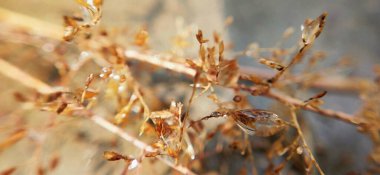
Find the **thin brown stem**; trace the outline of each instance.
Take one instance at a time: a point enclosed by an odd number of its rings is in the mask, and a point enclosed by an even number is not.
[[[53,39],[60,40],[61,40],[63,32],[63,27],[47,22],[19,13],[2,8],[0,8],[0,21],[2,22],[9,23],[13,25],[18,26],[27,30],[29,33],[40,36],[45,36]]]
[[[0,73],[14,80],[19,82],[25,86],[35,89],[40,92],[43,93],[51,93],[55,91],[53,88],[41,81],[31,76],[27,73],[9,63],[2,58],[0,58]]]
[[[364,121],[359,118],[349,114],[339,111],[337,111],[329,109],[324,109],[307,105],[305,105],[303,101],[289,96],[278,91],[273,90],[269,90],[267,94],[263,94],[268,97],[276,100],[285,104],[291,105],[310,111],[320,114],[324,116],[336,119],[355,125],[359,125],[365,123]]]
[[[302,108],[302,109],[310,111],[321,114],[328,117],[336,119],[356,125],[363,123],[364,122],[350,114],[342,112],[329,109],[316,108],[308,105],[304,105],[303,101],[286,95],[278,91],[270,90],[269,89],[268,93],[264,94],[266,97],[274,99],[283,103],[293,105]],[[161,67],[169,69],[172,71],[184,74],[191,77],[194,77],[196,72],[194,69],[181,65],[180,63],[173,63],[169,61],[162,61],[160,57],[154,57],[147,55],[141,54],[137,54],[137,52],[127,51],[125,53],[127,57],[152,64]],[[241,87],[242,90],[250,92],[253,90],[248,87]],[[133,54],[126,54],[128,53],[135,53]]]
[[[52,87],[41,81],[31,76],[23,71],[17,67],[9,63],[2,59],[0,59],[0,73],[21,83],[28,87],[36,90],[42,92],[46,92],[46,93],[56,91]],[[117,135],[121,138],[131,143],[136,147],[144,151],[151,152],[155,150],[150,146],[134,137],[129,134],[118,127],[114,125],[100,116],[95,115],[89,118],[91,121],[105,129]],[[161,157],[156,157],[161,161],[176,170],[184,174],[190,175],[194,175],[195,173],[185,167],[181,165],[177,165],[173,163],[168,160]]]
[[[0,8],[0,21],[6,22],[16,26],[25,28],[37,32],[31,33],[39,36],[43,36],[52,39],[61,41],[63,31],[63,27],[53,24],[34,18],[12,11]],[[363,88],[370,88],[374,87],[374,83],[358,77],[354,78],[356,79],[341,77],[329,76],[327,77],[320,77],[310,84],[310,87],[321,88],[330,91],[330,90],[345,91],[353,91],[355,92],[363,89]],[[148,54],[144,54],[134,50],[126,50],[125,54],[128,58],[151,64],[177,72],[193,77],[196,71],[193,69],[186,66],[182,63],[177,63],[167,60],[160,55]],[[263,78],[267,79],[273,76],[273,72],[258,68],[244,66],[240,66],[241,75],[254,75]],[[296,83],[302,82],[302,76],[296,76],[292,78],[294,78]],[[27,41],[28,44],[30,41]]]
[[[297,116],[296,115],[295,106],[292,106],[291,109],[291,115],[293,123],[296,128],[299,135],[302,141],[303,146],[307,151],[310,156],[311,160],[320,174],[323,175],[324,175],[324,173],[322,169],[321,169],[312,152],[306,141],[300,126],[298,122]]]
[[[130,135],[118,127],[106,120],[102,117],[95,115],[90,118],[90,119],[95,123],[105,129],[117,135],[127,141],[131,143],[136,147],[144,151],[150,152],[154,152],[156,150],[155,149],[145,143]],[[190,175],[194,175],[196,174],[187,168],[181,165],[176,165],[172,162],[164,158],[157,156],[156,158],[176,170],[182,173],[183,174]]]

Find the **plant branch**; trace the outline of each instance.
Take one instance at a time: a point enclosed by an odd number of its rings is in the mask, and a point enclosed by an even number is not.
[[[27,87],[35,89],[40,92],[43,93],[51,93],[56,91],[56,90],[43,82],[42,81],[30,76],[30,75],[26,73],[18,68],[9,63],[2,58],[0,58],[0,73],[16,81],[17,81]]]
[[[140,53],[134,50],[126,50],[124,53],[126,57],[132,59],[151,64],[159,67],[168,69],[169,70],[187,75],[191,77],[194,77],[196,73],[196,71],[195,70],[184,65],[184,64],[172,62],[170,61],[164,60],[163,57],[154,55],[149,55]]]
[[[278,91],[273,90],[269,90],[267,94],[263,94],[268,97],[276,100],[285,104],[292,105],[301,108],[305,110],[311,111],[322,115],[325,116],[336,119],[355,125],[359,125],[365,123],[365,121],[361,120],[361,119],[350,114],[345,113],[340,111],[337,111],[329,109],[324,109],[316,107],[314,107],[310,105],[305,105],[305,103],[301,100],[291,97]]]
[[[31,17],[12,11],[0,8],[0,22],[3,22],[34,31],[31,33],[39,36],[43,36],[55,40],[62,40],[63,27],[53,24]],[[374,83],[359,77],[351,78],[347,78],[339,76],[330,76],[326,77],[319,77],[309,85],[311,87],[324,89],[329,91],[334,90],[341,92],[346,91],[350,92],[352,91],[356,92],[363,89],[371,88],[375,87]],[[128,58],[151,64],[168,69],[173,71],[182,73],[191,77],[195,76],[195,70],[188,67],[181,63],[175,63],[164,58],[162,56],[145,54],[138,52],[134,50],[126,50],[125,54]],[[265,69],[256,68],[245,66],[240,66],[241,75],[254,75],[259,77],[267,79],[273,77],[274,73]],[[302,76],[296,76],[290,78],[295,80],[295,83],[302,83]]]
[[[90,118],[94,123],[95,123],[105,129],[117,135],[127,141],[131,143],[136,147],[144,151],[150,152],[154,152],[155,149],[145,143],[130,135],[118,127],[106,120],[102,117],[95,115]],[[164,158],[157,156],[156,158],[176,170],[182,173],[183,174],[190,175],[194,175],[196,174],[187,168],[181,165],[176,165],[168,160]]]
[[[39,80],[22,71],[22,70],[15,66],[9,63],[2,59],[0,59],[0,73],[19,82],[20,83],[28,87],[36,90],[40,92],[50,93],[56,91],[54,88]],[[130,142],[136,147],[144,151],[151,152],[155,150],[150,146],[143,142],[132,136],[115,125],[106,120],[102,117],[95,115],[90,117],[91,121],[105,129],[117,135],[126,141]],[[155,157],[169,166],[183,174],[194,175],[195,173],[185,167],[181,165],[177,165],[173,163],[168,160],[161,157]]]
[[[311,160],[317,169],[320,174],[323,175],[324,175],[324,173],[322,169],[321,169],[312,152],[309,146],[308,146],[298,121],[295,110],[295,106],[291,106],[291,116],[294,124],[300,137],[302,141],[303,146],[307,151],[310,156]]]
[[[269,89],[268,93],[262,95],[271,98],[286,104],[293,105],[301,108],[305,110],[311,111],[325,116],[343,121],[351,124],[358,125],[365,122],[352,115],[342,112],[329,109],[316,108],[309,105],[305,105],[302,100],[297,99],[286,95],[278,91],[270,90]],[[157,56],[152,56],[139,53],[135,51],[128,50],[124,52],[128,58],[134,59],[151,64],[159,67],[166,68],[172,71],[184,74],[190,77],[194,77],[196,72],[194,69],[185,66],[179,63],[174,63],[169,61],[165,61],[161,58]],[[242,86],[241,89],[245,91],[252,92],[252,89],[248,87]],[[344,81],[346,80],[341,80]]]
[[[57,40],[61,40],[62,38],[63,31],[63,27],[31,17],[28,16],[23,14],[8,10],[4,8],[0,8],[0,22],[8,23],[25,29],[30,33],[34,35],[43,36]]]

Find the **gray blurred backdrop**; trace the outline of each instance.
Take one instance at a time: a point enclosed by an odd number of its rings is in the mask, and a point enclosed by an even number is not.
[[[132,30],[146,24],[151,35],[151,42],[155,51],[169,51],[171,47],[170,41],[177,31],[178,19],[184,20],[184,24],[194,24],[194,29],[200,28],[204,31],[205,35],[210,37],[213,31],[223,28],[224,19],[228,16],[234,16],[234,22],[223,36],[225,40],[232,41],[235,45],[234,50],[238,51],[242,50],[250,43],[257,42],[263,47],[272,47],[281,37],[285,29],[289,27],[295,27],[295,35],[284,46],[292,46],[297,43],[300,32],[300,26],[306,18],[314,18],[327,11],[329,14],[325,30],[315,44],[313,49],[327,52],[327,63],[331,63],[344,56],[349,56],[354,64],[352,69],[342,73],[363,76],[371,76],[371,65],[380,63],[380,0],[341,0],[329,1],[307,0],[259,0],[255,1],[251,0],[160,0],[105,0],[105,7],[102,25],[118,27],[129,26]],[[350,171],[359,171],[365,168],[368,153],[371,148],[371,144],[368,138],[358,133],[355,128],[341,122],[312,116],[313,114],[306,113],[307,118],[316,139],[317,144],[326,145],[329,152],[328,156],[320,156],[322,168],[326,170],[327,174],[344,174]],[[78,10],[74,0],[70,1],[35,0],[1,0],[0,6],[15,11],[35,17],[58,25],[62,25],[62,15],[71,13]],[[352,114],[361,106],[355,95],[328,94],[326,105],[333,109],[341,110]],[[244,64],[254,64],[253,60],[243,59]],[[7,89],[4,85],[0,85],[1,90]],[[205,109],[202,113],[206,114],[209,110]],[[197,55],[192,51],[190,54]]]

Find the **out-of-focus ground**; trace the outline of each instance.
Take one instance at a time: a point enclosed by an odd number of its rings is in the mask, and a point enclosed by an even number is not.
[[[351,58],[352,64],[352,69],[343,71],[344,74],[352,74],[360,76],[371,76],[371,65],[380,63],[380,53],[379,49],[380,41],[380,1],[374,0],[354,1],[356,0],[318,1],[309,0],[305,1],[290,0],[286,1],[279,0],[269,1],[231,0],[219,1],[215,0],[205,1],[147,0],[143,1],[131,0],[105,0],[103,19],[101,25],[110,27],[122,27],[126,26],[131,30],[136,30],[142,26],[146,26],[151,36],[151,44],[154,50],[161,51],[168,51],[171,47],[170,42],[177,31],[179,23],[183,20],[183,24],[195,24],[194,29],[200,28],[210,37],[213,31],[222,29],[224,20],[228,16],[234,16],[234,22],[224,35],[225,39],[233,42],[237,51],[242,50],[252,42],[257,42],[263,47],[272,47],[281,37],[284,30],[289,27],[295,27],[295,35],[284,45],[290,47],[296,43],[300,33],[300,26],[305,18],[313,18],[325,11],[329,13],[325,30],[312,49],[327,52],[327,64],[346,56]],[[327,174],[343,174],[350,170],[359,171],[365,167],[365,161],[371,146],[369,140],[364,136],[358,133],[355,128],[346,124],[329,119],[319,118],[307,113],[307,119],[320,145],[327,145],[326,149],[328,156],[321,156],[321,166],[326,170]],[[1,7],[43,20],[58,25],[62,25],[62,16],[78,11],[78,7],[74,0],[70,1],[32,0],[1,0],[0,5]],[[23,54],[28,55],[28,59],[35,61],[39,59],[39,54],[31,58],[28,49],[34,49],[23,47],[21,52],[16,44],[13,50],[1,50],[0,56],[17,65],[34,76],[48,83],[49,77],[45,71],[35,71],[51,69],[48,64],[42,61],[37,64],[24,64]],[[88,173],[83,162],[89,162],[101,156],[93,156],[94,152],[88,151],[79,144],[65,147],[67,153],[71,153],[64,158],[71,160],[62,166],[54,173],[59,174],[83,174]],[[15,91],[22,91],[26,88],[0,75],[0,96],[4,102],[0,104],[0,114],[12,111],[17,104],[11,95]],[[339,94],[328,94],[325,106],[350,113],[355,113],[360,104],[356,97]],[[0,170],[13,163],[24,159],[30,153],[14,156],[20,150],[16,147],[9,152],[0,153]],[[199,114],[206,114],[210,111],[203,107]],[[254,61],[241,59],[241,63],[250,64]],[[11,44],[0,41],[2,47]],[[35,112],[39,115],[49,115],[41,112]],[[37,114],[27,114],[33,117]]]

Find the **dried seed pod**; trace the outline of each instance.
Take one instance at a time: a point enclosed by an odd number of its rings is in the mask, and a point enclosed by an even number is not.
[[[213,112],[209,115],[197,121],[206,120],[210,118],[225,117],[232,117],[235,121],[238,126],[245,132],[250,135],[254,135],[258,136],[265,137],[271,136],[278,133],[287,127],[287,123],[280,118],[274,113],[269,111],[258,109],[244,109],[242,110],[231,111],[225,112]]]
[[[278,115],[272,112],[264,110],[256,109],[243,109],[245,110],[241,110],[230,112],[229,116],[231,116],[242,130],[248,134],[253,135],[261,136],[264,137],[271,136],[283,130],[286,126],[286,122],[279,118]]]
[[[301,26],[302,34],[302,42],[306,45],[307,45],[314,42],[315,39],[319,36],[322,31],[324,27],[327,15],[327,13],[322,13],[317,19],[313,20],[309,19],[305,20],[304,24]]]
[[[109,161],[114,161],[122,159],[126,159],[124,156],[118,153],[111,151],[105,151],[104,154],[104,158]]]

